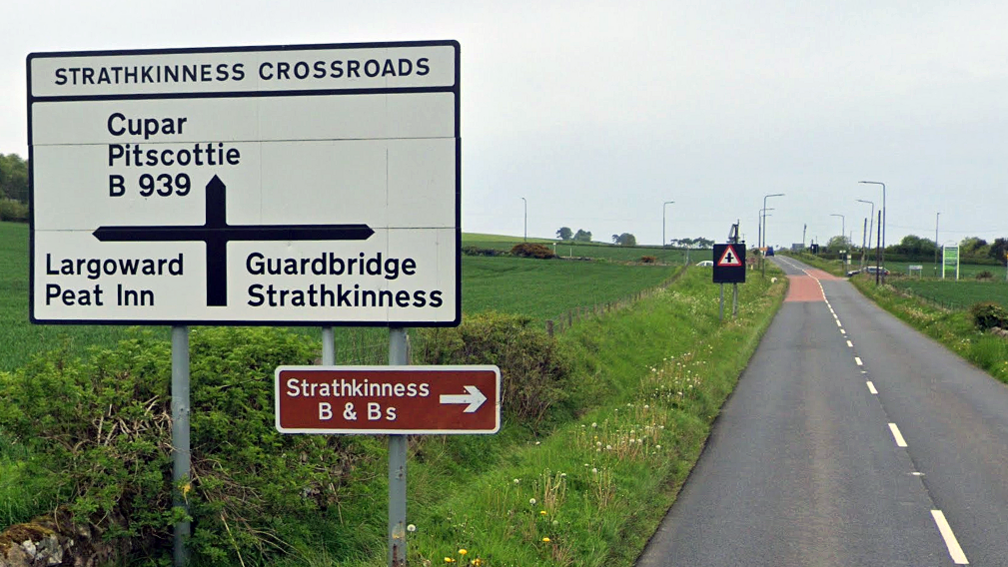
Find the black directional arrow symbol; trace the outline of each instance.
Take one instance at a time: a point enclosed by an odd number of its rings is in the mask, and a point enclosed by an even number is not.
[[[100,227],[92,234],[101,242],[202,241],[206,244],[207,306],[227,306],[227,243],[231,241],[307,241],[366,240],[375,232],[365,224],[317,225],[263,225],[229,226],[226,221],[226,186],[215,174],[206,187],[206,223],[201,226],[122,226]]]

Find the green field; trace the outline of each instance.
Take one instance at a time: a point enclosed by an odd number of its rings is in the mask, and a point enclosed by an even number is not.
[[[669,278],[677,268],[663,265],[627,265],[593,261],[541,260],[501,257],[462,256],[463,311],[470,314],[493,310],[526,315],[541,323],[548,319],[555,319],[574,309],[612,302],[658,285]],[[8,370],[24,364],[32,355],[63,349],[74,355],[83,354],[91,345],[110,346],[136,332],[134,328],[112,325],[32,325],[28,319],[28,227],[24,224],[0,222],[0,289],[5,290],[0,296],[0,370]],[[387,358],[387,332],[379,328],[346,327],[336,331],[337,360],[342,363],[370,364],[384,363]],[[611,258],[616,251],[629,258],[652,253],[647,249],[584,245],[577,255],[588,255],[597,251],[597,258]],[[466,234],[463,242],[485,242],[492,237]],[[167,340],[169,327],[161,326],[152,328]],[[300,333],[319,334],[317,327],[297,328]],[[505,242],[500,236],[492,236],[494,242]]]
[[[919,265],[923,267],[919,275],[925,278],[935,278],[940,279],[941,271],[940,265],[936,268],[934,262],[886,262],[886,266],[893,274],[909,275],[909,265]],[[985,271],[993,274],[995,280],[1005,282],[1005,267],[993,265],[960,264],[960,280],[974,280],[978,274]],[[946,281],[950,279],[954,281],[955,275],[953,270],[949,269],[946,274]],[[913,277],[918,277],[916,271]]]
[[[955,309],[966,309],[976,303],[986,301],[996,302],[1008,308],[1008,284],[1001,282],[966,280],[962,281],[908,278],[891,278],[889,282],[895,289],[914,295],[943,307]]]
[[[642,246],[628,247],[596,242],[591,243],[530,238],[529,242],[543,244],[553,249],[557,255],[563,258],[586,258],[603,259],[622,262],[638,262],[645,256],[655,257],[659,262],[669,264],[683,264],[686,259],[686,251],[682,249]],[[499,235],[469,234],[463,234],[463,247],[472,246],[480,248],[507,251],[523,241],[523,237],[503,237]],[[691,262],[710,259],[711,250],[690,250],[689,255]]]

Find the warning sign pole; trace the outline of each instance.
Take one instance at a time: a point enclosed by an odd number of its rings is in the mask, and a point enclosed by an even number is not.
[[[738,284],[733,282],[733,314],[732,312],[733,319],[737,317],[738,307]]]

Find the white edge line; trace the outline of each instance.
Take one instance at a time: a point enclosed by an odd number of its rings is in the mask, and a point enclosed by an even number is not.
[[[967,565],[968,561],[944,515],[941,510],[932,510],[931,513],[941,535],[944,540],[950,555],[954,563],[960,565]]]
[[[875,395],[879,394],[875,387],[872,381],[866,381],[866,384],[871,394]]]
[[[888,425],[898,447],[904,448],[908,447],[906,442],[895,423],[889,423]]]

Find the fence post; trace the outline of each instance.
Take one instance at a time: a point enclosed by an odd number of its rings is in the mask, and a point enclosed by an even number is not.
[[[546,323],[546,328],[548,335],[548,336],[553,337],[554,335],[554,322],[551,320],[547,320]]]

